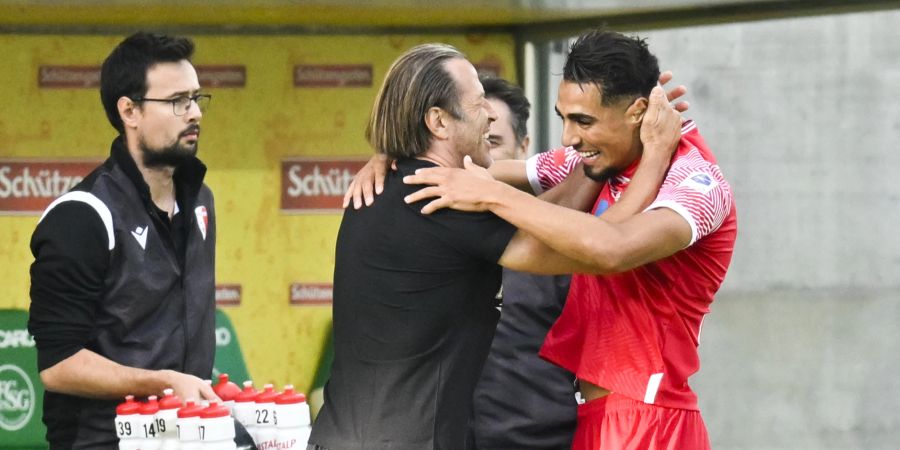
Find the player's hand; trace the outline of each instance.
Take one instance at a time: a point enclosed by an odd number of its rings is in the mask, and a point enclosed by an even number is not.
[[[355,209],[360,209],[364,201],[366,207],[373,203],[375,195],[382,194],[387,171],[390,165],[396,171],[396,162],[383,154],[374,154],[362,169],[355,175],[346,192],[343,199],[342,207],[346,208],[352,200]]]
[[[450,208],[463,211],[488,211],[488,204],[484,201],[485,195],[493,185],[497,184],[486,169],[474,163],[469,156],[464,156],[464,169],[440,167],[422,169],[418,169],[415,174],[404,177],[403,181],[407,184],[423,184],[432,185],[421,189],[405,197],[404,201],[409,204],[430,198],[438,197],[422,208],[421,212],[426,215],[443,208]]]
[[[669,102],[674,102],[683,96],[687,93],[687,88],[683,85],[678,85],[667,92],[667,98]],[[659,83],[664,86],[673,79],[673,73],[670,71],[665,71],[660,74],[659,79]],[[673,104],[674,109],[679,112],[684,112],[688,110],[690,105],[688,101],[681,101]]]
[[[676,148],[681,137],[681,116],[669,102],[662,87],[658,84],[650,93],[647,109],[644,114],[640,131],[640,138],[644,148],[644,157],[651,157],[658,156],[666,161],[670,159]]]
[[[198,401],[202,400],[215,401],[221,401],[214,391],[209,383],[195,376],[170,370],[163,370],[166,382],[173,390],[175,394],[183,400],[194,399]]]

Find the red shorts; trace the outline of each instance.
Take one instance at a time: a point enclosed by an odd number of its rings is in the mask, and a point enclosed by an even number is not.
[[[709,450],[710,446],[707,431],[699,411],[668,408],[645,404],[618,394],[611,394],[602,398],[594,400],[578,406],[578,421],[571,450]]]

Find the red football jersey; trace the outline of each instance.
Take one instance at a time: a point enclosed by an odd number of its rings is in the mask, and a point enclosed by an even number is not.
[[[673,408],[698,409],[696,396],[688,384],[688,378],[699,369],[698,340],[702,322],[724,278],[732,256],[736,234],[736,212],[731,190],[693,121],[688,121],[683,125],[681,142],[657,197],[648,209],[669,208],[683,217],[691,226],[692,238],[688,247],[668,257],[624,273],[601,276],[578,274],[573,276],[569,294],[563,312],[546,337],[541,356],[575,373],[577,377],[636,400]],[[539,155],[530,164],[537,179],[531,183],[549,187],[559,180],[558,171],[545,169],[567,166],[572,157],[560,157],[559,153],[576,153],[569,148]],[[636,168],[636,164],[604,185],[594,207],[597,216],[616,201],[627,186]]]

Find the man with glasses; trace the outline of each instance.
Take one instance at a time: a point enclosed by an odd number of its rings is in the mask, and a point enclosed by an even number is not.
[[[211,97],[201,93],[196,71],[190,61],[194,46],[190,39],[137,32],[120,43],[102,64],[100,96],[108,118],[119,135],[112,142],[110,157],[74,188],[53,202],[44,213],[32,237],[31,296],[29,330],[35,337],[40,375],[46,389],[43,418],[51,448],[116,448],[117,436],[114,426],[115,407],[127,393],[137,396],[159,395],[168,387],[183,399],[218,399],[204,379],[210,379],[215,351],[214,302],[215,217],[212,192],[202,183],[207,168],[196,158],[202,112]]]

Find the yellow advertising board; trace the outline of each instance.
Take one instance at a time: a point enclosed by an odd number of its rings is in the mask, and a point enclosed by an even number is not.
[[[232,36],[198,35],[194,60],[213,98],[203,118],[199,155],[209,168],[206,181],[215,194],[218,220],[217,277],[225,311],[234,324],[250,373],[258,386],[266,382],[308,386],[314,374],[331,313],[328,301],[340,211],[320,201],[309,215],[296,206],[308,203],[284,200],[282,192],[328,194],[345,186],[346,172],[371,153],[363,135],[372,102],[389,64],[404,50],[423,42],[445,42],[458,47],[480,68],[509,78],[515,75],[513,39],[507,35],[374,35]],[[5,57],[0,72],[0,197],[31,195],[53,181],[54,171],[39,169],[43,163],[104,160],[115,134],[102,111],[94,71],[123,36],[52,35],[0,35],[0,53]],[[0,308],[28,309],[30,255],[28,243],[39,217],[32,212],[11,212],[0,214]],[[319,161],[320,166],[310,166],[307,161]]]

